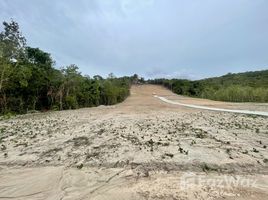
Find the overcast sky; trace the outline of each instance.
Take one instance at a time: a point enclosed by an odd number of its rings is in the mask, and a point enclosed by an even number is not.
[[[222,75],[229,72],[236,72],[254,70],[268,69],[268,0],[0,0],[0,21],[9,21],[11,17],[18,22],[29,46],[38,47],[50,53],[56,62],[56,67],[72,64],[77,64],[82,72],[91,76],[97,74],[104,76],[111,72],[118,76],[129,75],[136,73],[147,78],[162,77],[170,78],[174,77],[196,79],[213,76]]]

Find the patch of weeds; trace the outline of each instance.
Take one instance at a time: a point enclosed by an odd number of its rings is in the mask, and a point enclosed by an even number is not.
[[[106,131],[104,130],[106,129],[102,128],[100,130],[99,128],[98,134],[101,135]]]
[[[244,150],[246,151],[242,151],[243,154],[248,154],[248,150]]]
[[[6,129],[5,128],[1,128],[0,131],[0,144],[2,142],[3,136]]]
[[[77,164],[77,169],[82,169],[83,167],[83,163],[82,163],[78,165]]]
[[[169,146],[171,144],[168,142],[164,142],[163,141],[162,146]]]
[[[234,159],[233,158],[231,155],[231,149],[227,148],[229,149],[226,149],[226,153],[228,154],[230,159]]]
[[[240,124],[236,122],[235,125],[235,127],[236,125],[238,129],[241,129],[242,128],[241,124]]]
[[[207,164],[205,163],[201,165],[202,170],[205,172],[214,171],[218,171],[217,168],[210,166]]]
[[[194,140],[192,140],[190,144],[192,147],[195,143],[196,145],[196,141]]]
[[[168,142],[161,142],[161,140],[160,138],[158,142],[155,143],[158,145],[165,146],[169,146],[171,144]]]
[[[153,149],[154,141],[152,139],[148,140],[145,144],[149,147],[150,147],[150,150],[152,153]]]
[[[207,132],[201,129],[197,128],[198,129],[194,128],[192,129],[195,131],[196,135],[196,137],[202,139],[206,137]]]
[[[4,151],[7,149],[5,145],[3,143],[1,146],[1,150]]]
[[[256,119],[257,117],[257,115],[251,114],[246,114],[247,117],[252,117],[250,118]]]
[[[89,159],[93,157],[98,157],[100,153],[101,152],[95,152],[97,151],[93,152],[89,153],[90,152],[86,153],[86,159]]]
[[[226,149],[226,153],[229,154],[230,154],[231,150],[232,149],[227,148],[229,149]]]
[[[173,158],[174,156],[174,154],[170,153],[165,153],[164,155],[168,157]]]
[[[6,129],[7,128],[0,128],[0,134],[4,134],[4,133]]]
[[[187,149],[187,151],[182,148],[182,147],[178,147],[180,148],[178,149],[180,153],[187,155],[188,155],[189,151]]]
[[[73,143],[75,147],[82,146],[86,146],[91,144],[88,138],[84,136],[79,136],[81,137],[77,137],[67,141],[67,143],[71,142]]]
[[[127,140],[131,141],[131,143],[135,145],[139,145],[140,144],[140,140],[135,136],[131,135],[127,135],[126,137],[122,135],[121,134],[122,137],[127,139]]]
[[[263,160],[264,163],[268,163],[268,159],[266,158],[264,159]]]
[[[205,138],[205,135],[202,133],[198,133],[197,132],[196,137],[201,139]]]
[[[9,112],[5,114],[0,118],[3,120],[7,120],[15,116],[15,115],[16,114]]]
[[[260,152],[255,148],[253,148],[253,152],[256,153]]]
[[[43,156],[47,157],[52,156],[58,152],[63,150],[61,149],[63,148],[52,148],[54,149],[50,149],[47,151],[42,153],[42,157]]]
[[[256,133],[260,133],[260,129],[258,128],[256,128],[255,131]]]

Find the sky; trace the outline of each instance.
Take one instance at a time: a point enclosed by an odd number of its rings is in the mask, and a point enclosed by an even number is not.
[[[45,0],[0,0],[0,22],[8,21],[12,18],[19,23],[22,33],[26,37],[28,46],[37,47],[51,54],[56,63],[55,67],[60,67],[76,63],[82,73],[92,76],[98,74],[105,77],[111,72],[118,76],[138,74],[146,78],[177,78],[198,79],[222,75],[228,73],[268,69],[268,0]]]

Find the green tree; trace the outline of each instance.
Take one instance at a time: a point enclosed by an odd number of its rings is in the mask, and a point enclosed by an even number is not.
[[[24,49],[26,42],[25,38],[24,38],[19,30],[19,24],[12,20],[10,23],[3,21],[4,29],[0,34],[0,98],[1,112],[3,112],[8,109],[7,108],[7,98],[6,91],[10,84],[11,77],[14,71],[20,60],[24,55]],[[20,82],[23,83],[23,81]]]
[[[11,112],[24,113],[30,110],[68,109],[72,109],[80,107],[95,106],[102,104],[109,105],[123,101],[129,95],[130,81],[130,77],[116,78],[112,73],[105,79],[97,75],[92,78],[88,76],[83,76],[79,71],[77,66],[73,64],[61,69],[61,70],[54,68],[55,63],[49,53],[45,52],[38,48],[33,48],[26,45],[26,41],[20,32],[18,24],[12,20],[10,23],[4,22],[4,29],[0,34],[0,113]]]

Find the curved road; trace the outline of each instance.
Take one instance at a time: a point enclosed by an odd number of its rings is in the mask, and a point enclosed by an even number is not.
[[[190,104],[186,104],[173,101],[167,99],[167,98],[156,95],[153,96],[157,98],[158,98],[163,101],[167,103],[177,105],[193,108],[209,110],[216,111],[224,112],[228,112],[244,114],[251,114],[255,115],[268,116],[268,112],[256,111],[245,110],[227,109],[219,108],[215,108],[204,106],[194,105]]]

